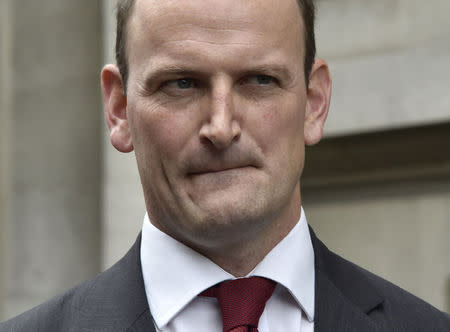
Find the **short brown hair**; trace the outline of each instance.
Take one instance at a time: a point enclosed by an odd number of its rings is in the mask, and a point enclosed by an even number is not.
[[[132,13],[135,0],[118,0],[117,5],[117,26],[116,35],[115,58],[122,77],[125,91],[126,91],[128,76],[128,64],[126,51],[127,31],[127,24]],[[315,9],[314,0],[296,0],[300,8],[303,20],[305,32],[305,51],[304,68],[306,84],[308,85],[309,77],[316,53],[314,25],[315,19]]]

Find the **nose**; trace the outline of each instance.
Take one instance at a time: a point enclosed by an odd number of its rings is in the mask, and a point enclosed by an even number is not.
[[[234,141],[240,137],[241,131],[240,125],[235,113],[232,95],[230,91],[223,91],[221,92],[213,93],[210,100],[207,120],[202,126],[199,133],[201,140],[209,142],[218,149],[225,149]]]

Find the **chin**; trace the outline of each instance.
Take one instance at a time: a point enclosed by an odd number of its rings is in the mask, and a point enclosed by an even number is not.
[[[196,209],[195,213],[189,213],[192,228],[189,232],[197,238],[202,238],[209,242],[213,242],[225,237],[232,238],[237,240],[241,237],[248,236],[247,234],[256,232],[258,228],[263,228],[269,218],[267,219],[268,211],[263,211],[260,207],[264,205],[253,200],[250,202],[245,202],[241,200],[224,200],[211,204],[204,204]]]

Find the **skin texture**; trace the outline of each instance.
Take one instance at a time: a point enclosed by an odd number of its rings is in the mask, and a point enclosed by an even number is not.
[[[102,72],[102,84],[105,106],[105,114],[112,144],[121,152],[135,151],[148,213],[153,224],[164,232],[204,255],[235,276],[243,276],[250,272],[275,245],[294,227],[300,216],[300,177],[303,169],[305,144],[316,144],[320,139],[328,111],[331,92],[331,81],[327,65],[323,60],[316,60],[311,73],[309,88],[305,86],[303,66],[304,48],[302,19],[296,0],[176,0],[137,0],[128,28],[129,81],[125,97],[121,76],[115,65],[106,65]]]

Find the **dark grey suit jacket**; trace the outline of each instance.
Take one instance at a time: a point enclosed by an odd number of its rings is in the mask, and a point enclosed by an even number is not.
[[[450,332],[450,316],[442,312],[394,285],[353,264],[330,252],[311,230],[311,234],[315,255],[316,280],[315,332],[365,332],[378,331],[409,332],[421,331],[426,332]],[[155,332],[152,316],[147,303],[140,263],[140,236],[127,254],[111,268],[96,277],[41,305],[19,316],[0,325],[0,332],[25,331],[41,332],[134,331]]]

